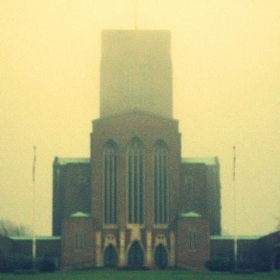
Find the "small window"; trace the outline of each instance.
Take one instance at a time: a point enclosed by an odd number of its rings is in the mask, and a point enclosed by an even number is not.
[[[190,176],[186,175],[184,181],[185,186],[191,185],[193,180],[192,176]]]
[[[82,186],[87,185],[88,181],[87,177],[82,175],[78,176],[78,185],[84,185]]]
[[[189,231],[188,234],[187,238],[188,242],[188,249],[191,251],[196,251],[197,247],[197,232],[193,230],[191,231]]]
[[[81,232],[77,232],[75,235],[75,251],[82,251],[84,247],[84,234]]]

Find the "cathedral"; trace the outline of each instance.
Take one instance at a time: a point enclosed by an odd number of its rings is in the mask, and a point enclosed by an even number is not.
[[[220,236],[221,232],[220,174],[218,158],[186,158],[181,155],[181,137],[178,120],[172,118],[172,87],[171,34],[166,30],[104,30],[102,34],[102,42],[100,72],[100,118],[92,121],[92,131],[90,135],[90,154],[88,158],[65,158],[55,157],[53,165],[53,236],[61,236],[61,253],[60,268],[65,271],[90,267],[175,267],[202,268],[206,260],[210,259],[210,235]]]

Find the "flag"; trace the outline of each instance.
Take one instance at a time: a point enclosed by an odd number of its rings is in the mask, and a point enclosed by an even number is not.
[[[33,182],[35,182],[35,173],[36,159],[36,146],[33,146],[34,152],[33,163],[32,174]]]
[[[233,181],[235,181],[235,168],[236,166],[235,167],[236,163],[236,151],[235,153],[236,148],[237,147],[233,146]]]

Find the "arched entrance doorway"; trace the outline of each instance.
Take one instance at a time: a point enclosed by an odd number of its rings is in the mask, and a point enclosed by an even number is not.
[[[116,267],[118,262],[118,259],[116,250],[113,245],[110,244],[106,249],[104,253],[104,266],[107,267]]]
[[[161,244],[162,245],[157,246],[154,254],[154,262],[159,268],[163,269],[167,267],[168,265],[168,254],[165,247]]]
[[[129,267],[140,267],[144,266],[144,253],[142,248],[139,242],[137,241],[134,241],[130,247],[128,254],[128,260],[127,262]]]

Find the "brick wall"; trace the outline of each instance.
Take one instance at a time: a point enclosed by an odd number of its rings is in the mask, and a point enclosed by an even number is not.
[[[209,223],[206,219],[200,218],[179,218],[177,224],[176,257],[177,265],[180,267],[184,267],[198,269],[203,269],[206,260],[210,258],[209,242],[210,234],[209,227]]]
[[[188,212],[193,211],[200,214],[204,217],[209,217],[208,197],[207,178],[207,169],[206,165],[202,163],[196,164],[185,164],[187,163],[181,165],[181,184],[182,188],[181,193],[182,200],[181,212]]]
[[[70,218],[64,221],[63,225],[62,234],[62,246],[61,265],[61,269],[65,271],[69,270],[73,270],[81,268],[91,267],[95,266],[96,259],[95,258],[96,245],[95,244],[95,231],[94,220],[91,218]]]
[[[145,227],[153,228],[153,168],[153,153],[154,145],[157,140],[161,139],[168,145],[168,158],[169,172],[168,176],[169,182],[169,217],[170,221],[175,219],[179,211],[178,198],[180,187],[180,135],[178,131],[178,122],[174,120],[165,119],[142,113],[134,112],[132,113],[113,117],[115,118],[102,119],[94,121],[91,143],[92,175],[92,186],[93,190],[92,197],[92,214],[96,217],[100,217],[101,221],[103,220],[103,207],[102,203],[103,195],[102,191],[103,181],[102,175],[103,173],[103,148],[105,143],[111,139],[117,144],[118,150],[118,219],[120,228],[126,229],[127,219],[127,168],[126,164],[127,158],[127,148],[132,138],[136,136],[140,138],[143,144],[144,148],[144,206]]]
[[[61,234],[61,228],[63,220],[67,218],[72,214],[76,212],[81,211],[87,213],[91,211],[91,183],[90,164],[72,163],[61,165],[55,162],[53,168],[53,235],[57,236]]]

